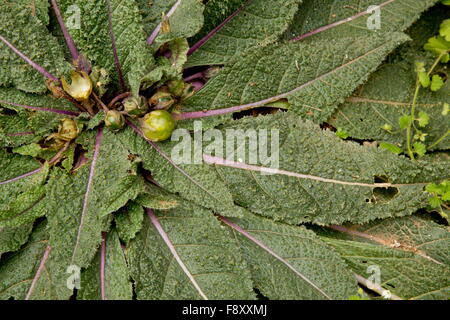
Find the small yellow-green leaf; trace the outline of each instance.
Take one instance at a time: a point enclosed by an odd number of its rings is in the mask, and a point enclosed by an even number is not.
[[[443,87],[444,83],[443,79],[438,75],[433,75],[431,83],[430,89],[435,92],[439,90]]]

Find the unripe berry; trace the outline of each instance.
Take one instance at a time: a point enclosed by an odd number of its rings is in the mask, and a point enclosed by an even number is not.
[[[164,110],[155,110],[145,115],[145,116],[141,121],[141,128],[143,133],[146,138],[152,141],[156,142],[165,140],[169,138],[175,128],[175,122],[171,114]]]
[[[125,121],[124,117],[119,111],[115,110],[110,110],[106,113],[105,118],[105,122],[106,126],[113,130],[119,130],[124,127]]]
[[[78,136],[79,132],[79,129],[75,121],[71,119],[63,119],[61,124],[59,126],[58,134],[58,138],[65,141],[70,141],[74,139]]]

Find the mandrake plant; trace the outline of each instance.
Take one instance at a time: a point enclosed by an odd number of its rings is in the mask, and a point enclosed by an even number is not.
[[[208,0],[71,0],[0,0],[0,298],[10,299],[449,299],[449,236],[450,164],[448,55],[450,51],[449,7],[437,0]],[[267,133],[263,148],[278,145],[278,167],[272,167],[263,159],[251,164],[250,132]],[[173,157],[183,139],[186,151],[195,161],[181,163]],[[236,133],[231,157],[220,142],[230,132]],[[219,136],[195,140],[210,129]],[[371,28],[374,19],[379,19],[379,26]],[[246,159],[237,157],[242,149]]]

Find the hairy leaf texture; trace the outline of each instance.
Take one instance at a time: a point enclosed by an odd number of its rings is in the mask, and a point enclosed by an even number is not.
[[[12,114],[6,110],[0,113],[0,142],[4,146],[15,147],[25,143],[35,142],[34,139],[38,140],[47,135],[56,128],[62,119],[67,118],[74,118],[80,114],[79,110],[65,99],[57,99],[50,96],[44,96],[30,93],[26,93],[14,88],[2,88],[0,90],[0,106],[5,109],[14,110],[18,114]],[[31,135],[23,135],[23,133],[31,133]]]
[[[341,223],[347,221],[362,223],[378,218],[409,215],[419,209],[427,206],[428,194],[423,190],[426,184],[448,178],[450,171],[450,163],[446,160],[438,161],[432,164],[425,162],[414,163],[407,159],[373,147],[366,147],[353,142],[344,142],[330,131],[322,130],[309,121],[301,120],[298,116],[279,113],[278,115],[243,119],[222,128],[223,134],[230,130],[240,130],[242,139],[235,140],[235,150],[249,150],[248,137],[252,136],[252,129],[276,131],[269,136],[275,139],[279,134],[279,167],[271,168],[258,159],[255,164],[249,164],[249,157],[238,153],[226,154],[225,150],[221,153],[227,156],[226,160],[207,154],[203,156],[206,163],[212,164],[223,182],[228,186],[237,204],[257,214],[293,224],[308,222],[319,224]],[[269,138],[267,142],[262,142],[256,147],[270,150],[271,143]]]
[[[346,99],[329,121],[334,126],[342,128],[351,136],[358,139],[384,141],[399,144],[406,148],[406,133],[399,128],[398,119],[410,111],[416,83],[416,75],[413,69],[413,63],[402,61],[397,63],[390,63],[386,64],[370,78],[367,84],[357,90],[354,95]],[[426,112],[430,118],[429,124],[425,127],[420,129],[423,133],[427,134],[426,141],[431,144],[450,130],[450,122],[447,116],[442,114],[443,106],[449,99],[450,82],[447,82],[446,86],[437,92],[432,92],[426,88],[421,90],[417,103],[416,116],[421,112]],[[450,145],[450,139],[445,139],[432,149],[448,149]],[[390,133],[382,128],[386,124],[391,125],[394,133]]]
[[[388,36],[381,38],[375,35],[369,37],[355,38],[343,38],[334,40],[318,41],[306,44],[300,42],[278,45],[271,45],[255,51],[246,53],[239,59],[227,66],[200,91],[185,103],[183,111],[187,112],[220,109],[235,107],[240,110],[249,109],[285,98],[291,103],[290,111],[309,119],[319,122],[326,120],[336,107],[338,103],[353,92],[382,61],[387,54],[399,44],[408,39],[404,34],[394,33]],[[211,117],[211,125],[223,122],[226,116]]]
[[[174,193],[178,193],[182,197],[195,203],[218,211],[227,216],[239,216],[243,209],[234,205],[231,194],[227,186],[221,182],[217,173],[204,163],[192,164],[175,164],[171,158],[171,150],[176,144],[176,142],[155,144],[157,150],[141,137],[135,134],[132,130],[128,128],[121,134],[117,136],[117,140],[124,145],[128,146],[129,150],[134,154],[138,155],[143,161],[143,167],[152,172],[152,176],[159,185],[168,191]]]
[[[18,227],[5,227],[0,229],[0,259],[2,254],[18,250],[24,243],[28,241],[29,236],[32,230],[33,224],[29,223],[30,224],[25,224]]]
[[[347,0],[343,1],[339,0],[304,0],[290,29],[284,36],[288,39],[297,38],[304,39],[315,36],[308,41],[315,42],[317,38],[326,39],[333,39],[350,36],[366,36],[374,33],[383,34],[406,30],[410,25],[420,17],[421,13],[439,1],[437,0],[423,0],[419,1],[413,0]]]
[[[111,231],[103,239],[100,247],[89,268],[84,271],[81,276],[81,288],[77,297],[83,300],[131,300],[132,296],[132,286],[126,260],[121,246],[117,232]]]
[[[27,300],[39,300],[68,299],[71,295],[73,291],[66,287],[66,281],[69,275],[59,268],[59,262],[52,252],[52,248],[48,242],[47,222],[43,221],[37,225],[26,245],[19,251],[13,253],[5,258],[2,257],[2,264],[0,267],[0,298],[6,300],[12,297],[16,299]]]
[[[145,217],[143,229],[131,242],[127,254],[130,265],[138,299],[255,299],[247,266],[231,233],[225,229],[211,213],[194,205],[185,202],[179,208],[154,213],[150,210],[146,210],[149,217]]]
[[[53,75],[57,77],[64,75],[68,69],[68,65],[64,60],[64,53],[54,37],[50,35],[45,27],[42,23],[32,11],[28,5],[2,0],[0,6],[0,36],[4,39],[0,43],[0,85],[5,86],[13,86],[21,90],[28,92],[42,92],[46,91],[43,74],[42,75],[13,52],[3,41],[6,40],[36,63],[40,65]],[[45,52],[41,48],[46,48]]]
[[[194,44],[191,50],[197,49],[191,56],[188,61],[186,66],[190,67],[201,65],[217,65],[226,64],[241,53],[250,50],[256,50],[260,47],[277,41],[279,36],[285,31],[291,22],[294,15],[297,11],[300,0],[277,0],[269,2],[262,0],[250,0],[244,2],[241,7],[237,8],[228,20],[221,21],[216,25],[220,28],[220,23],[225,23],[222,28],[218,29],[213,29],[207,37],[212,36],[206,43]]]
[[[201,1],[195,0],[180,0],[158,1],[152,1],[150,4],[148,0],[137,0],[139,8],[143,17],[144,28],[148,37],[159,44],[179,38],[187,38],[193,36],[202,28],[204,19],[203,14],[204,7]],[[161,22],[165,20],[168,22],[166,26],[168,30],[161,29]]]
[[[108,1],[100,0],[85,1],[81,0],[73,1],[60,0],[59,3],[65,20],[71,19],[74,13],[74,10],[68,10],[70,6],[76,5],[81,11],[81,22],[78,28],[70,28],[69,31],[73,38],[79,50],[92,64],[106,69],[116,81],[120,81],[113,53],[113,44],[116,49],[118,61],[121,67],[121,72],[126,83],[135,92],[137,92],[141,79],[146,71],[153,65],[153,58],[145,42],[146,37],[142,25],[142,18],[139,12],[138,6],[134,0],[110,0],[111,20],[112,30],[109,29],[108,14]],[[115,41],[112,42],[111,34],[113,34]]]
[[[362,226],[351,226],[335,227],[331,230],[324,230],[321,238],[330,245],[334,247],[354,272],[366,278],[375,272],[375,267],[379,274],[382,287],[401,298],[414,300],[449,299],[450,276],[448,248],[449,244],[449,233],[446,228],[437,224],[426,217],[413,216],[408,217],[378,221]],[[373,269],[368,269],[371,265]]]
[[[225,224],[231,227],[249,265],[255,285],[263,295],[271,299],[346,299],[357,290],[356,281],[342,259],[313,233],[302,227],[288,226],[254,216],[241,219],[224,220]]]
[[[47,203],[47,210],[52,213],[49,216],[49,223],[50,243],[53,248],[54,255],[58,257],[61,267],[66,268],[70,265],[75,265],[81,268],[89,266],[101,241],[101,232],[107,230],[112,217],[109,213],[113,212],[124,206],[129,199],[133,199],[138,195],[140,186],[139,178],[129,173],[133,171],[133,164],[128,158],[127,150],[120,150],[114,144],[115,135],[107,129],[103,130],[99,128],[95,136],[91,134],[85,137],[91,151],[85,156],[90,160],[74,172],[68,173],[61,169],[53,170],[47,189],[48,198]]]
[[[15,154],[10,154],[0,149],[0,227],[13,227],[18,226],[32,222],[38,217],[46,213],[44,204],[45,192],[44,184],[48,174],[49,169],[48,165],[41,165],[30,157],[26,157]]]

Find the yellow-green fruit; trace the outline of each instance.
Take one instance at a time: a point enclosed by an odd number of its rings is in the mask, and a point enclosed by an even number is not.
[[[122,114],[116,110],[111,110],[106,113],[105,118],[105,122],[106,126],[113,130],[119,130],[124,127],[125,120]]]
[[[175,128],[175,122],[173,118],[170,113],[164,110],[155,110],[145,115],[141,122],[141,128],[143,133],[146,138],[152,141],[156,142],[165,140],[169,138]]]
[[[74,139],[78,136],[79,130],[77,125],[75,121],[71,119],[63,119],[58,131],[58,138],[59,138],[65,141],[70,141]]]
[[[77,72],[72,70],[71,75],[71,84],[68,84],[64,78],[61,79],[62,85],[65,92],[66,92],[76,100],[81,102],[87,100],[92,92],[93,85],[91,80],[87,74],[83,71]]]

